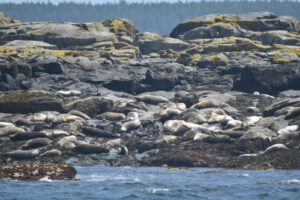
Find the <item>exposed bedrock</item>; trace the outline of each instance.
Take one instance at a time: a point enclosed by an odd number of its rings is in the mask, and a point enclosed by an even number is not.
[[[0,172],[0,178],[12,178],[24,180],[38,180],[47,174],[54,179],[72,179],[75,173],[71,165],[64,168],[66,162],[80,165],[103,163],[113,166],[151,166],[220,167],[242,169],[300,169],[299,155],[300,143],[300,51],[299,20],[289,17],[276,16],[272,13],[226,14],[209,15],[195,18],[178,24],[168,36],[161,36],[154,33],[140,33],[131,21],[123,19],[116,19],[95,23],[21,23],[0,14]]]

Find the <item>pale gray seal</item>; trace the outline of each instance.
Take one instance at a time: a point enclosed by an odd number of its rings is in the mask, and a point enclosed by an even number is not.
[[[134,129],[140,126],[141,124],[140,120],[138,119],[134,119],[136,120],[129,121],[122,124],[121,131],[125,131],[123,132],[128,131]]]
[[[161,96],[145,95],[140,95],[142,96],[135,96],[135,97],[137,100],[142,101],[148,104],[155,104],[155,105],[160,103],[164,103],[168,102],[168,98],[167,100],[166,98]]]
[[[49,150],[45,152],[42,154],[40,155],[46,157],[50,157],[61,156],[62,154],[62,152],[60,150],[56,149],[53,149]]]
[[[289,149],[283,144],[275,144],[271,146],[266,149],[263,153],[264,154],[280,150],[282,150],[286,149],[284,150]]]
[[[97,118],[100,118],[101,119],[113,121],[118,120],[122,120],[126,119],[126,116],[122,113],[110,112],[106,112],[102,114],[97,116]]]
[[[254,125],[259,122],[262,118],[261,116],[248,116],[250,117],[246,117],[243,121],[242,126],[246,128],[247,127]]]
[[[14,159],[30,159],[34,158],[39,155],[40,151],[39,149],[35,149],[33,150],[17,150],[10,152],[9,152],[5,154],[6,156],[11,158]]]
[[[78,143],[76,136],[72,136],[74,135],[71,136],[67,136],[60,139],[57,143],[58,143],[60,147],[66,148],[68,149],[75,148]]]
[[[206,108],[218,107],[219,105],[208,99],[203,99],[205,100],[202,100],[199,102],[193,105],[192,106],[191,108],[203,109]]]
[[[17,133],[25,133],[25,130],[22,128],[17,127],[13,126],[5,126],[7,127],[0,128],[0,137],[2,136],[6,136]]]
[[[68,114],[77,116],[82,118],[86,120],[90,120],[91,118],[87,115],[80,111],[76,110],[70,110],[72,111],[68,112]]]
[[[53,141],[47,138],[36,138],[34,139],[29,140],[25,143],[26,144],[22,146],[22,149],[26,150],[30,149],[37,148],[50,145],[52,142]]]

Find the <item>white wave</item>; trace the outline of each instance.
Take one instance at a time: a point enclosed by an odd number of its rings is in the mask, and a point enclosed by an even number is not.
[[[97,182],[114,181],[120,181],[122,183],[140,183],[141,181],[138,177],[132,176],[114,175],[116,176],[108,175],[98,175],[94,174],[86,177],[78,177],[82,180],[93,182]]]
[[[126,180],[126,177],[121,175],[112,176],[108,175],[96,175],[94,174],[92,175],[88,177],[87,176],[87,181],[101,181],[99,182],[108,181],[115,181]]]
[[[53,182],[52,178],[51,180],[49,176],[46,176],[42,178],[38,181],[43,182]]]
[[[290,180],[285,180],[280,183],[284,184],[300,184],[300,180],[298,179],[288,179]]]
[[[245,173],[240,176],[244,177],[249,177],[249,174]]]
[[[171,190],[167,188],[148,188],[145,190],[149,193],[155,194],[158,193],[164,192],[168,192]]]

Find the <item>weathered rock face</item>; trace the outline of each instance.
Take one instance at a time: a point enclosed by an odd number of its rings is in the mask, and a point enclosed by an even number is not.
[[[0,168],[0,179],[6,179],[8,178],[16,180],[29,181],[37,181],[43,178],[48,177],[53,180],[71,180],[75,178],[76,172],[75,168],[73,166],[65,164],[63,165],[44,165],[32,164],[34,165],[30,165],[2,166]]]
[[[132,22],[126,19],[120,19],[122,20],[116,19],[112,20],[107,20],[103,22],[102,23],[104,27],[108,27],[110,31],[118,35],[126,34],[128,36],[132,37],[138,33],[139,33],[139,31]]]
[[[42,111],[46,110],[51,111],[57,111],[62,112],[63,110],[62,104],[62,100],[58,98],[56,98],[55,94],[44,91],[11,91],[9,92],[2,92],[0,95],[0,108],[1,112],[14,113],[29,113]]]
[[[241,75],[241,79],[234,83],[234,89],[241,90],[247,92],[251,92],[258,91],[264,93],[275,95],[282,91],[286,90],[291,89],[299,90],[300,88],[299,81],[300,83],[300,66],[298,62],[294,64],[275,65],[271,66],[258,66],[256,67],[250,66],[243,69]]]
[[[192,20],[188,20],[176,26],[170,34],[170,36],[178,38],[182,37],[186,39],[195,39],[218,37],[225,37],[247,33],[243,30],[253,31],[258,32],[263,32],[277,30],[285,30],[293,32],[300,32],[300,25],[299,20],[291,17],[278,17],[271,13],[264,12],[266,13],[254,13],[234,15],[230,14],[220,15],[208,15],[199,17]],[[191,35],[192,37],[187,36]]]
[[[18,20],[14,20],[7,16],[5,16],[3,12],[0,12],[0,25],[4,24],[15,23],[20,23],[20,21]]]
[[[169,49],[176,51],[180,51],[186,49],[189,45],[189,44],[178,39],[170,38],[165,38],[153,33],[142,33],[137,35],[134,39],[133,44],[139,47],[141,53],[146,54],[154,53]]]
[[[170,36],[165,37],[152,33],[140,33],[129,20],[109,20],[99,23],[76,24],[70,23],[38,23],[6,24],[0,25],[0,124],[0,165],[19,166],[6,168],[1,176],[6,177],[35,180],[56,170],[61,171],[62,167],[56,168],[67,160],[88,164],[102,162],[112,165],[157,166],[220,167],[251,169],[299,169],[299,163],[296,157],[300,146],[299,133],[300,122],[299,63],[300,52],[299,21],[288,17],[278,17],[270,13],[253,13],[240,15],[208,15],[184,22],[175,27]],[[68,168],[62,177],[73,177],[74,171]],[[44,164],[37,167],[33,167],[34,163]],[[58,173],[55,178],[61,179]],[[32,174],[25,173],[25,169]]]

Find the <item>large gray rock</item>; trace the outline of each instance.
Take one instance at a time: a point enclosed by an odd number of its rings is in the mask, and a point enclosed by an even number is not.
[[[300,82],[300,67],[299,63],[293,63],[289,64],[280,65],[262,66],[251,66],[245,67],[242,71],[240,80],[234,83],[234,89],[243,91],[247,92],[251,92],[258,91],[262,93],[272,94],[273,95],[277,94],[282,91],[287,90],[293,89],[298,90],[300,89],[299,80]]]
[[[54,111],[63,112],[63,104],[62,99],[59,98],[55,96],[55,94],[49,92],[41,91],[11,91],[9,92],[4,92],[0,93],[0,112],[15,113],[31,113],[48,110],[49,111]]]
[[[55,49],[57,48],[56,45],[53,45],[45,42],[39,41],[23,40],[15,40],[10,42],[9,42],[3,45],[4,46],[9,46],[26,47],[40,47],[46,49]]]
[[[162,50],[173,49],[171,50],[179,51],[188,48],[189,44],[178,39],[171,38],[167,37],[162,37],[157,34],[153,33],[142,33],[135,36],[134,41],[133,40],[134,45],[138,46],[142,54],[147,54],[155,52],[158,52]]]

